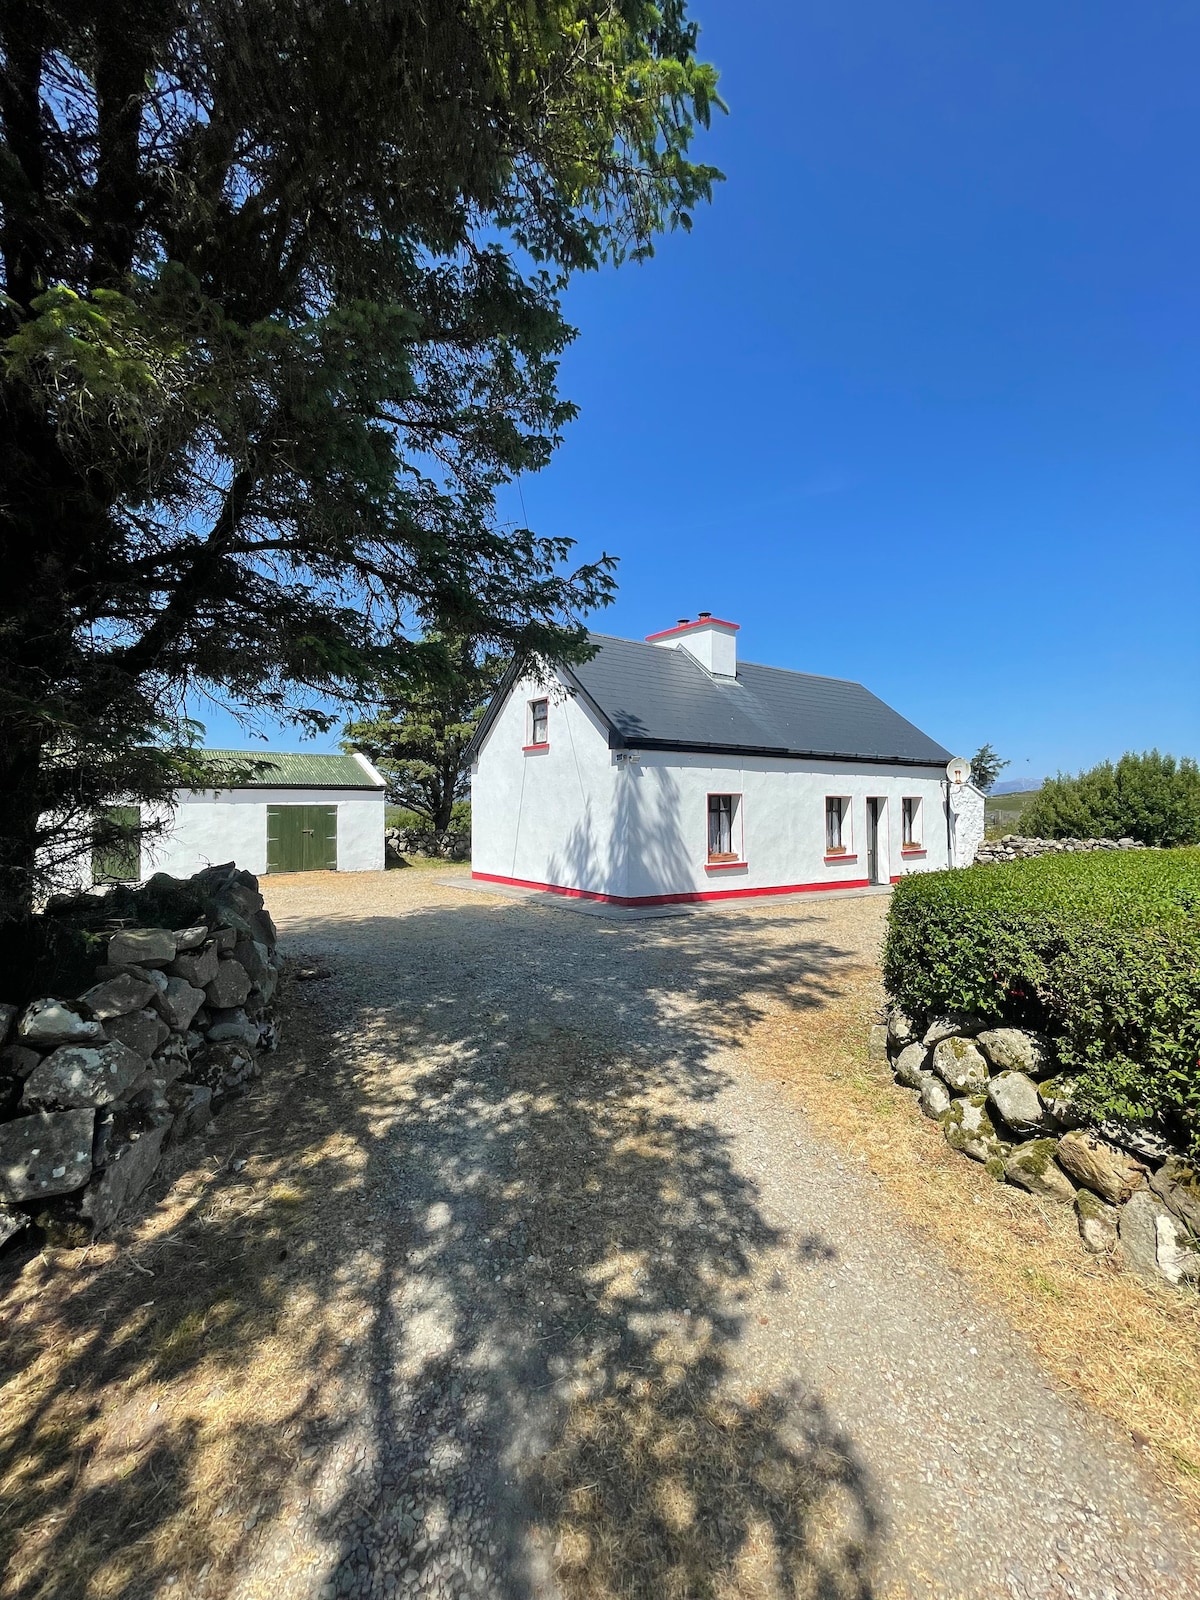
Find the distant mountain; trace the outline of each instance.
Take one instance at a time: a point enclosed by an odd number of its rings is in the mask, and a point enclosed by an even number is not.
[[[996,783],[990,792],[992,796],[1036,791],[1042,787],[1044,779],[1011,779]]]

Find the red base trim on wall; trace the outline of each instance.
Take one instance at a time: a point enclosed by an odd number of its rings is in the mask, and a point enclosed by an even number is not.
[[[553,893],[572,898],[580,898],[627,907],[693,903],[726,899],[866,888],[870,887],[869,879],[861,879],[751,888],[743,888],[631,897],[619,896],[476,871],[472,871],[472,880]]]

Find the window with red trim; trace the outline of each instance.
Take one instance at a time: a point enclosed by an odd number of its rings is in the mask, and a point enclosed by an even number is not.
[[[730,794],[709,794],[708,799],[708,845],[707,862],[716,865],[738,862],[741,858],[740,842],[740,795]]]
[[[535,746],[548,744],[548,698],[542,698],[529,701],[529,745]]]

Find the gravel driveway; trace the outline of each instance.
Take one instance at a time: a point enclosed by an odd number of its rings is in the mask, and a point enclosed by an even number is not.
[[[241,1594],[667,1600],[894,1596],[1180,1597],[1200,1594],[1200,1562],[1192,1534],[1124,1436],[1054,1388],[995,1311],[982,1307],[933,1249],[893,1218],[874,1179],[814,1137],[797,1105],[739,1047],[763,1003],[835,1006],[847,970],[873,960],[887,903],[877,898],[731,908],[635,922],[580,915],[560,905],[481,894],[417,869],[380,875],[272,879],[268,897],[287,952],[322,958],[334,976],[296,991],[315,1019],[320,1051],[357,1086],[359,1160],[346,1178],[356,1219],[334,1271],[369,1284],[339,1466],[297,1515],[326,1556],[303,1588],[281,1548],[263,1547]]]

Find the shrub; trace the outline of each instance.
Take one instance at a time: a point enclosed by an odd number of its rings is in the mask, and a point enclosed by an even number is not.
[[[1050,856],[905,878],[894,889],[884,956],[884,983],[900,1007],[918,1018],[954,1012],[971,1012],[998,1024],[1037,1027],[1054,1039],[1063,1069],[1081,1072],[1080,1101],[1094,1117],[1159,1124],[1200,1152],[1200,849],[1150,853],[1100,852]]]
[[[1108,761],[1075,776],[1062,775],[1048,780],[1022,811],[1021,827],[1029,837],[1134,838],[1148,845],[1168,847],[1200,843],[1200,769],[1190,757],[1179,760],[1154,750],[1143,754],[1126,753],[1115,765]]]

